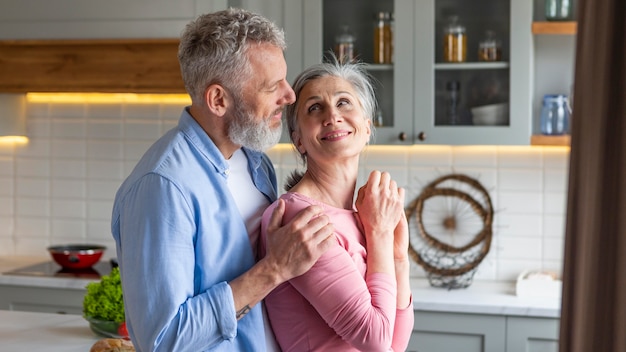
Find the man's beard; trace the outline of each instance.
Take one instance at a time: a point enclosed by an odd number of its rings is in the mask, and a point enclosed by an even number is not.
[[[264,151],[272,147],[279,142],[282,131],[282,121],[277,127],[272,128],[270,124],[272,120],[271,117],[264,117],[259,121],[247,106],[243,104],[241,99],[237,99],[240,101],[235,102],[235,107],[228,126],[228,133],[231,140],[234,143],[256,151]]]

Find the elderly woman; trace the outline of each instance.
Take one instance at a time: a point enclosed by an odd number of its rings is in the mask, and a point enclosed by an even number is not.
[[[359,64],[340,64],[335,61],[311,66],[296,78],[293,88],[296,94],[296,102],[287,109],[287,121],[292,142],[307,167],[303,173],[294,172],[286,187],[287,192],[265,212],[262,223],[261,255],[265,254],[269,219],[274,207],[285,205],[285,222],[309,205],[321,205],[335,228],[335,244],[308,272],[277,287],[265,300],[270,320],[278,342],[284,351],[402,351],[406,349],[413,325],[413,311],[409,284],[408,227],[403,210],[405,193],[386,172],[373,171],[354,201],[360,154],[370,140],[376,104],[373,88],[368,76]]]

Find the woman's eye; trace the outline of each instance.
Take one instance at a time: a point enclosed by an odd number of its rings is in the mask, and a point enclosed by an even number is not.
[[[347,99],[341,99],[337,102],[337,106],[348,105],[350,104],[350,101]]]
[[[320,108],[319,104],[314,104],[310,106],[307,110],[309,113],[315,111],[315,110],[319,110]]]

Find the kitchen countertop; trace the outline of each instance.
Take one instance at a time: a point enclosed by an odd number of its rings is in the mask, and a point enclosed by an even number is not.
[[[520,297],[515,295],[515,282],[474,281],[468,288],[450,290],[432,287],[425,278],[413,278],[411,281],[414,309],[418,311],[428,311],[458,313],[505,315],[533,317],[560,318],[560,299],[544,297]],[[7,275],[0,274],[0,285],[7,285],[72,289],[80,289],[84,290],[86,285],[97,280],[87,279]],[[50,261],[50,257],[0,257],[0,273],[42,262]]]
[[[87,352],[96,341],[103,338],[93,333],[89,327],[88,322],[78,315],[66,315],[47,313],[37,313],[0,310],[0,338],[2,346],[0,349],[4,352],[38,351],[55,352]]]

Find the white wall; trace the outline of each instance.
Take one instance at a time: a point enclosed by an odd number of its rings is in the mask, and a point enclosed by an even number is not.
[[[119,185],[151,143],[177,123],[182,105],[117,103],[107,104],[29,102],[27,108],[29,144],[23,147],[0,146],[0,255],[47,255],[45,249],[48,245],[77,242],[99,243],[109,246],[106,256],[115,256],[114,243],[110,234],[110,217],[113,197]],[[568,148],[535,147],[480,147],[420,146],[402,147],[372,146],[363,154],[360,182],[364,181],[370,169],[388,170],[407,191],[407,202],[415,198],[425,184],[442,175],[453,172],[464,173],[480,181],[490,193],[495,208],[494,241],[490,252],[477,273],[476,280],[513,280],[521,270],[542,268],[561,272],[568,161]],[[296,157],[288,144],[271,149],[270,153],[281,181],[296,165]],[[420,276],[424,273],[416,266],[413,274]]]

